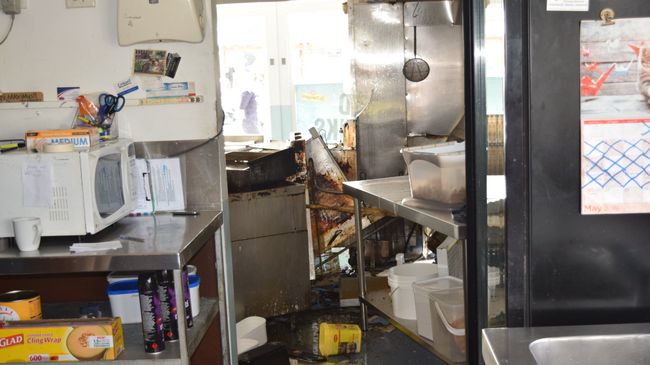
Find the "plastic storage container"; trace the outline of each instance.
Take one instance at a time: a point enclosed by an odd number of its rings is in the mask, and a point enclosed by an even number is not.
[[[191,305],[192,316],[195,317],[199,314],[200,308],[200,297],[199,293],[200,281],[200,277],[197,275],[190,275],[188,279],[189,281],[189,286]]]
[[[121,317],[123,324],[136,323],[142,322],[137,284],[137,280],[121,280],[109,284],[107,291],[111,307],[113,317]],[[192,314],[194,318],[199,314],[200,308],[200,297],[199,293],[200,279],[199,275],[190,275],[189,280],[190,295],[192,308]]]
[[[460,362],[465,361],[466,357],[465,324],[464,302],[463,287],[433,292],[430,294],[433,343],[434,348],[446,357],[453,362]]]
[[[107,291],[111,307],[112,315],[115,317],[121,317],[122,323],[125,324],[142,322],[137,284],[137,280],[123,280],[109,284]]]
[[[319,351],[322,356],[327,356],[360,352],[361,350],[361,341],[362,335],[360,327],[354,324],[331,324],[322,322],[319,326]]]
[[[252,349],[263,345],[267,342],[266,319],[258,316],[250,316],[236,323],[237,344],[238,354],[241,354]]]
[[[430,295],[435,292],[446,291],[453,289],[463,289],[463,280],[449,276],[445,276],[426,280],[414,282],[412,285],[413,286],[417,324],[417,330],[419,335],[434,341],[432,326],[431,303]]]
[[[435,278],[438,274],[437,264],[427,263],[411,263],[397,266],[390,268],[388,276],[388,283],[390,287],[390,294],[392,303],[392,307],[394,315],[400,318],[416,320],[416,312],[412,282]]]
[[[465,172],[465,143],[451,142],[440,144],[417,147],[403,148],[401,151],[407,165],[412,198],[419,200],[433,201],[449,205],[462,205],[466,199]]]

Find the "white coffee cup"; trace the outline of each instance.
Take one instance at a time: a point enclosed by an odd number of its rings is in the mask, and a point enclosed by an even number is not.
[[[13,221],[14,234],[16,243],[20,251],[33,251],[38,250],[40,244],[40,240],[42,232],[42,227],[40,218],[36,217],[24,217],[20,218],[14,218]]]

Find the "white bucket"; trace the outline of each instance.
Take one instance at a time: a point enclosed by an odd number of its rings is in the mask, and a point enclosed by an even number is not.
[[[250,316],[236,323],[236,331],[238,346],[238,355],[252,349],[263,345],[267,342],[266,319],[262,317],[254,316]]]
[[[433,278],[438,275],[437,265],[428,263],[413,263],[400,265],[393,267],[389,270],[388,281],[391,291],[392,306],[394,315],[400,318],[415,320],[416,318],[414,295],[412,284],[414,281],[418,281]]]

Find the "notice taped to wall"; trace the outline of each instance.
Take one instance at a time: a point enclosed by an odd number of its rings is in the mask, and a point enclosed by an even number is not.
[[[585,12],[589,10],[589,0],[547,0],[547,11],[585,11]]]
[[[580,59],[581,126],[581,214],[621,214],[650,212],[650,47],[650,18],[631,19],[617,19],[615,24],[603,26],[601,21],[582,21],[581,28]]]

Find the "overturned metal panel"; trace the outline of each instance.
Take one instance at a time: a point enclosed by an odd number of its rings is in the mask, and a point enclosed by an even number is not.
[[[448,136],[463,118],[464,112],[463,34],[461,25],[454,25],[460,11],[455,1],[433,1],[431,2],[410,2],[404,4],[405,39],[405,58],[409,59],[414,56],[414,52],[417,48],[417,57],[424,59],[429,64],[431,71],[427,78],[419,82],[406,81],[406,119],[408,134],[413,135],[433,135]],[[414,35],[418,37],[414,46]]]
[[[351,36],[354,49],[354,58],[352,63],[353,75],[356,81],[353,102],[354,110],[361,110],[367,103],[369,107],[358,117],[357,132],[357,139],[359,178],[364,179],[392,176],[403,174],[405,165],[399,149],[406,145],[406,119],[405,78],[401,72],[404,61],[404,42],[403,5],[399,3],[394,4],[378,3],[352,3],[349,7]]]
[[[317,133],[313,138],[306,142],[306,152],[308,175],[307,181],[308,189],[308,204],[336,208],[347,207],[351,209],[353,205],[353,198],[343,193],[343,183],[348,179],[339,164]],[[310,209],[310,223],[312,227],[312,243],[316,256],[320,254],[331,247],[335,247],[354,234],[354,222],[352,212],[344,212],[338,209]],[[352,165],[345,165],[347,170]]]

